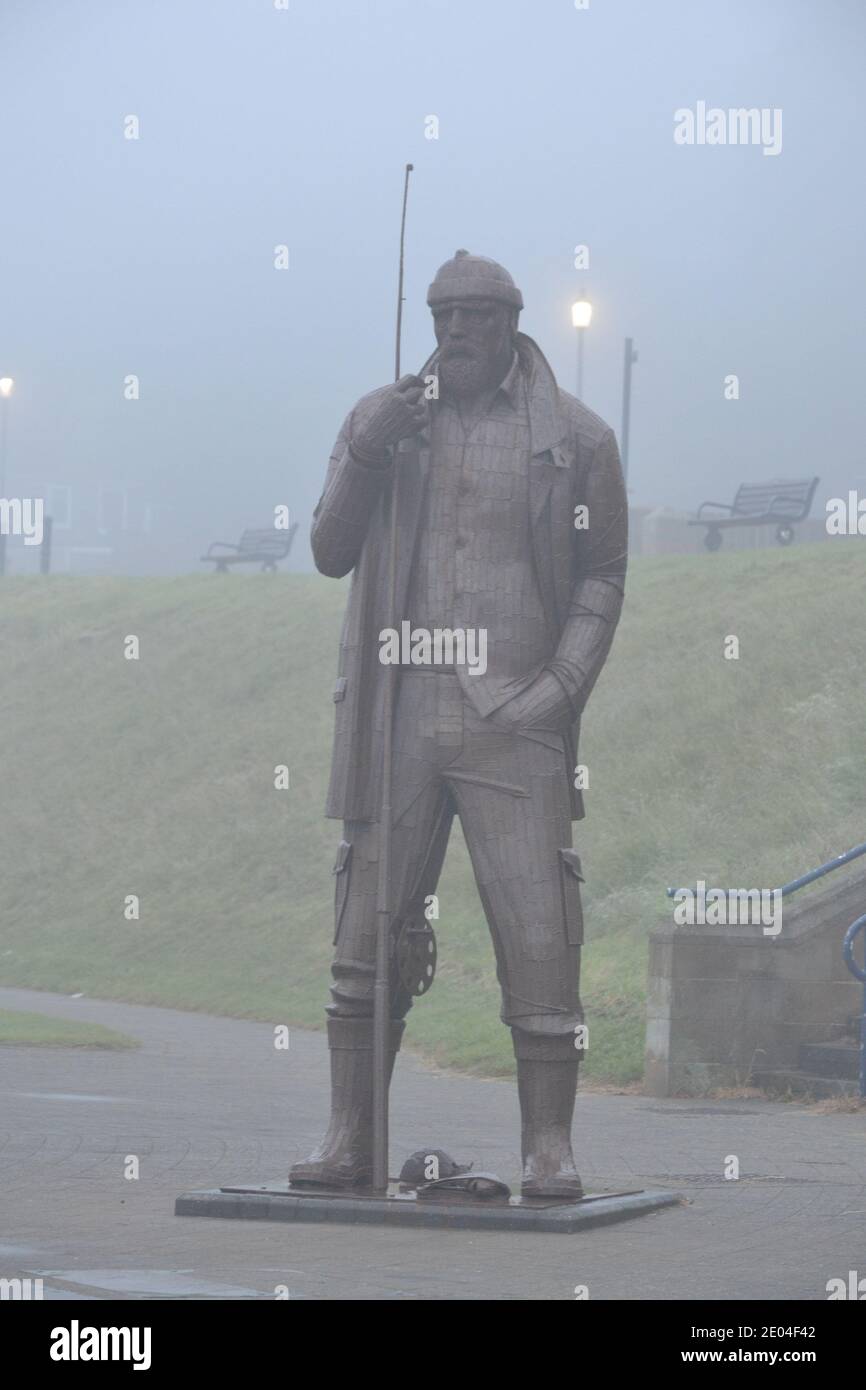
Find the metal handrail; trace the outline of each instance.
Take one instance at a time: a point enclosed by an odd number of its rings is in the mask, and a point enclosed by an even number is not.
[[[864,940],[864,967],[860,966],[854,958],[853,949],[856,936],[866,928],[866,913],[849,926],[843,945],[843,955],[848,969],[863,985],[863,1006],[860,1023],[860,1096],[866,1099],[866,940]]]
[[[859,856],[866,854],[866,843],[862,843],[804,875],[772,891],[784,897],[789,895],[810,883],[843,866]],[[669,887],[665,891],[669,898],[673,898],[677,893],[686,892],[695,892],[695,889],[680,889]],[[720,890],[727,893],[738,890]]]

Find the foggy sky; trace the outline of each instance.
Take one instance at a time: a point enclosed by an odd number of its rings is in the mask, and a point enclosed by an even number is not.
[[[288,502],[305,532],[293,565],[311,567],[306,534],[335,434],[356,398],[392,377],[397,245],[403,164],[415,163],[408,221],[404,370],[420,367],[433,343],[425,290],[437,267],[459,247],[503,261],[524,293],[521,327],[536,338],[566,389],[574,390],[575,344],[569,305],[585,285],[596,308],[586,342],[585,400],[620,432],[623,337],[636,339],[630,481],[633,501],[681,506],[730,497],[741,479],[821,474],[818,500],[866,484],[862,374],[864,8],[860,0],[593,0],[585,13],[562,0],[290,0],[287,13],[258,0],[0,0],[0,371],[17,379],[10,417],[8,494],[25,495],[50,483],[145,486],[189,536],[188,569],[210,539],[234,539],[245,525],[268,524],[275,503]],[[776,158],[755,147],[679,147],[673,142],[674,110],[697,105],[782,108],[783,148]],[[140,376],[141,400],[123,400],[123,377]],[[741,400],[724,400],[723,377],[739,374]],[[575,244],[590,245],[590,270],[573,269]],[[274,246],[289,245],[290,270],[273,269]],[[139,116],[140,140],[123,139],[127,114]],[[427,116],[439,117],[439,140],[424,138]]]

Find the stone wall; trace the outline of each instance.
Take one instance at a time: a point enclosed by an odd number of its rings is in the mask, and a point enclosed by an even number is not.
[[[828,1041],[841,1036],[850,1017],[861,1013],[862,987],[849,972],[842,957],[842,942],[848,926],[866,911],[866,873],[862,858],[785,900],[781,931],[777,937],[765,936],[760,926],[675,926],[672,900],[667,922],[651,933],[648,974],[645,1082],[649,1095],[699,1094],[715,1087],[747,1084],[752,1069],[797,1067],[799,1044]]]

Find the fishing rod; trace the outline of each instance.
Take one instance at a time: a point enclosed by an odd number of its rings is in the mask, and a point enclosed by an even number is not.
[[[388,1184],[388,1113],[391,931],[393,914],[391,872],[392,832],[392,780],[394,701],[397,667],[389,663],[385,669],[383,764],[378,838],[379,842],[376,954],[373,1023],[373,1161],[372,1184],[375,1191],[386,1192]],[[399,466],[394,461],[390,497],[388,573],[388,625],[397,631],[397,567]],[[408,163],[405,168],[400,235],[395,354],[395,382],[400,378],[405,236],[409,180],[414,165]]]

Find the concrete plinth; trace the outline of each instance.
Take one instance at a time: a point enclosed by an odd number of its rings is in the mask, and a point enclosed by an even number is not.
[[[414,1192],[400,1193],[394,1183],[385,1196],[351,1192],[317,1192],[291,1188],[285,1183],[270,1183],[253,1186],[233,1186],[189,1192],[176,1198],[175,1215],[290,1222],[328,1222],[449,1228],[572,1233],[587,1228],[637,1217],[681,1202],[679,1193],[659,1189],[589,1194],[578,1202],[515,1198],[474,1201],[447,1199],[419,1199]]]

